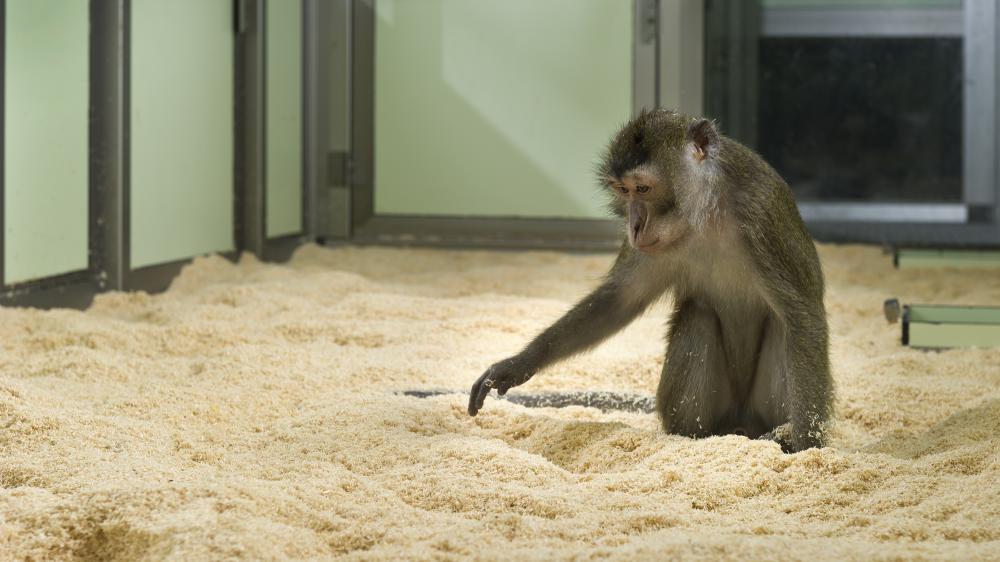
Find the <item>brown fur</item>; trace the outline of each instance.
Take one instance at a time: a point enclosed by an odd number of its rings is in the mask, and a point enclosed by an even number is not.
[[[828,331],[823,303],[823,279],[816,250],[797,211],[790,189],[774,170],[749,149],[719,134],[713,122],[663,110],[644,112],[622,127],[607,148],[597,174],[610,197],[610,209],[625,220],[626,241],[604,283],[533,341],[518,355],[495,364],[474,384],[468,411],[474,416],[492,387],[502,394],[554,362],[594,346],[623,327],[668,290],[674,294],[675,308],[670,320],[666,361],[657,393],[658,409],[665,431],[697,437],[731,432],[779,440],[789,451],[822,445],[831,410],[833,388],[828,359]]]

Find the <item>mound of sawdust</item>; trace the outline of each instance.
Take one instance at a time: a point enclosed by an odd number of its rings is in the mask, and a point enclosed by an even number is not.
[[[392,395],[409,388],[468,388],[486,366],[514,352],[596,283],[612,256],[373,249],[326,249],[303,247],[288,266],[264,265],[246,257],[238,266],[218,258],[198,259],[164,295],[106,294],[87,312],[0,309],[0,559],[164,559],[190,560],[315,558],[400,559],[653,559],[1000,558],[1000,350],[915,351],[898,345],[899,326],[887,326],[881,316],[882,299],[897,295],[905,302],[1000,303],[1000,274],[982,272],[933,271],[900,273],[876,248],[823,246],[839,417],[830,448],[783,456],[776,445],[733,436],[696,441],[662,434],[654,417],[581,408],[527,409],[490,398],[479,417],[466,416],[464,395],[421,399]],[[589,389],[652,393],[662,364],[664,304],[593,353],[562,364],[530,381],[528,389]]]

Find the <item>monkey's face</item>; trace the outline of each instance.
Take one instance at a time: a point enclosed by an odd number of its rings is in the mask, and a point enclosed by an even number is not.
[[[642,253],[653,255],[668,251],[689,232],[689,226],[677,210],[676,197],[673,188],[663,181],[651,166],[641,166],[625,173],[620,177],[605,177],[605,184],[613,193],[612,210],[624,218],[627,238],[631,246]]]
[[[611,193],[610,210],[625,219],[626,237],[633,248],[647,254],[660,254],[675,248],[689,235],[704,227],[718,202],[717,191],[712,185],[714,171],[717,167],[721,138],[712,122],[704,119],[692,119],[668,110],[660,109],[653,111],[643,111],[623,126],[610,142],[597,169],[600,180]]]

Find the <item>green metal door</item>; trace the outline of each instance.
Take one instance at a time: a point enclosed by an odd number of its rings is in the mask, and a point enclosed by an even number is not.
[[[173,261],[200,254],[234,250],[234,49],[233,4],[231,0],[135,0],[131,1],[130,121],[130,218],[131,230],[130,261],[133,268]]]
[[[6,5],[4,59],[4,201],[4,283],[8,284],[88,269],[88,4],[79,0],[7,0]]]

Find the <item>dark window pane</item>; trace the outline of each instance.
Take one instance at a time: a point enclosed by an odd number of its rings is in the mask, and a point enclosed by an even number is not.
[[[788,180],[800,201],[816,200],[831,201],[961,201],[962,190],[962,40],[957,38],[851,38],[761,38],[760,46],[758,151]]]

